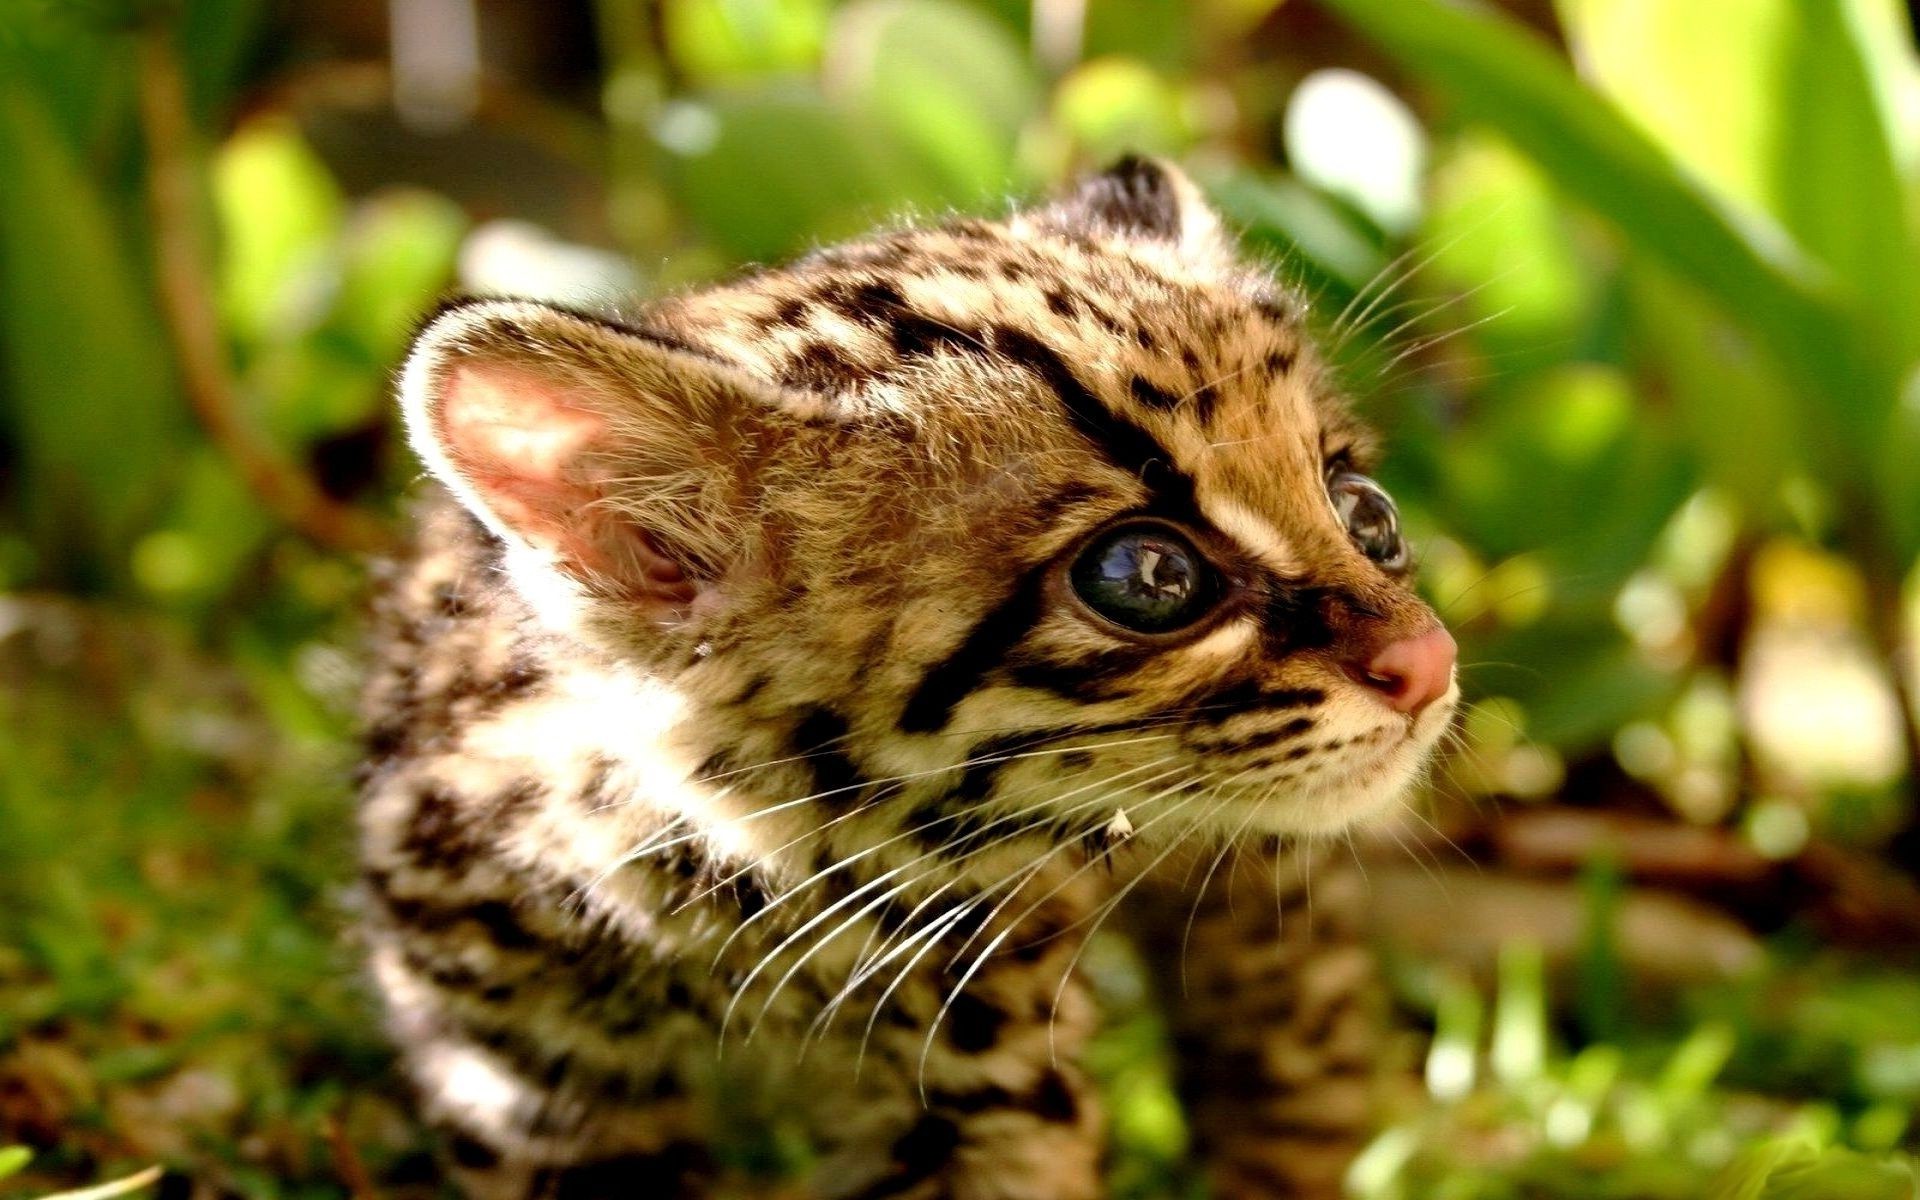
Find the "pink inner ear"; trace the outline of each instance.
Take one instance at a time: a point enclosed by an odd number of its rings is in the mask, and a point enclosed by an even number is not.
[[[602,495],[581,473],[582,460],[606,426],[597,415],[565,402],[556,389],[530,373],[506,367],[462,365],[448,374],[436,413],[439,438],[460,473],[497,517],[532,544],[564,553],[580,548],[566,545],[579,531],[583,510]]]
[[[678,563],[663,552],[646,532],[597,504],[606,495],[592,463],[592,453],[609,432],[606,418],[571,401],[564,390],[531,371],[494,364],[462,364],[447,374],[435,415],[439,438],[456,468],[495,516],[531,545],[552,552],[563,564],[579,573],[612,581],[635,598],[679,606],[691,602],[695,590]]]

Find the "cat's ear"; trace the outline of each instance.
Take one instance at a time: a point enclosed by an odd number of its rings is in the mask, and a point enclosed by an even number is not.
[[[1041,223],[1084,232],[1103,232],[1169,243],[1195,258],[1214,258],[1226,253],[1226,241],[1220,221],[1191,180],[1181,170],[1164,160],[1128,155],[1104,171],[1083,178],[1068,195],[1036,214]]]
[[[488,299],[455,303],[430,320],[417,337],[401,375],[400,394],[409,441],[429,470],[510,549],[554,567],[594,594],[669,613],[690,606],[702,587],[722,577],[739,548],[739,506],[755,415],[777,402],[773,386],[697,352],[596,318],[530,302]]]

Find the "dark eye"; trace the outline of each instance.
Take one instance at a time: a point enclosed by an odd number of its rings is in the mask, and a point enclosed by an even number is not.
[[[1166,526],[1152,523],[1128,525],[1109,531],[1091,544],[1072,565],[1069,578],[1076,593],[1096,613],[1122,627],[1142,633],[1167,633],[1195,623],[1212,607],[1221,592],[1215,571],[1183,535]]]
[[[1397,508],[1385,491],[1369,477],[1353,472],[1338,472],[1328,480],[1328,493],[1336,514],[1359,549],[1387,571],[1399,572],[1408,566],[1410,555],[1400,529]]]

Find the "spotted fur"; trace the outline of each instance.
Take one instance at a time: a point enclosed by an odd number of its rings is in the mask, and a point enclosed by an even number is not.
[[[371,685],[362,820],[371,966],[408,1068],[470,1194],[509,1198],[766,1194],[740,1138],[788,1130],[819,1196],[1066,1200],[1099,1195],[1099,1108],[1075,1062],[1096,1017],[1077,964],[1085,936],[1125,899],[1148,915],[1185,914],[1223,862],[1345,827],[1399,798],[1450,715],[1452,696],[1409,719],[1351,677],[1373,648],[1433,625],[1430,610],[1352,544],[1327,502],[1326,470],[1370,453],[1304,334],[1296,298],[1234,259],[1216,221],[1172,168],[1131,160],[1048,208],[882,234],[615,319],[512,300],[460,300],[426,323],[400,381],[411,441],[438,482],[421,503],[417,551],[385,582]],[[1365,1119],[1351,1096],[1367,1060],[1347,1015],[1367,971],[1349,936],[1318,953],[1268,905],[1241,922],[1203,905],[1185,939],[1202,1004],[1166,993],[1196,1067],[1188,1079],[1220,1196],[1319,1195]],[[1072,596],[1063,568],[1097,531],[1132,513],[1177,525],[1222,572],[1229,594],[1201,624],[1177,636],[1134,637],[1097,618]]]

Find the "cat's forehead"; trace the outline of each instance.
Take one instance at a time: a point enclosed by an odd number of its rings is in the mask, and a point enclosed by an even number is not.
[[[963,221],[929,229],[905,230],[821,251],[783,270],[764,272],[678,302],[662,318],[725,357],[746,362],[789,388],[901,413],[938,438],[1078,444],[1129,471],[1156,457],[1246,509],[1273,514],[1298,502],[1301,479],[1318,480],[1322,463],[1359,436],[1332,395],[1293,298],[1266,275],[1220,256],[1197,258],[1163,241],[1045,229],[1017,217],[1007,222]]]

